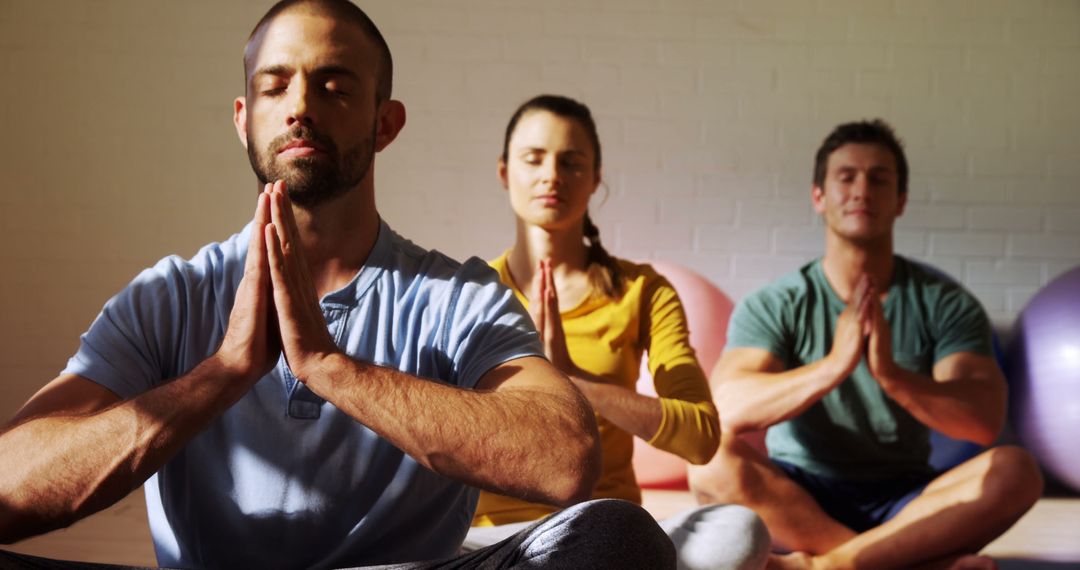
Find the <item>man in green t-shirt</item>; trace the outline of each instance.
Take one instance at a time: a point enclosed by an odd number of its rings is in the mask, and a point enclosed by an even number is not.
[[[727,349],[713,372],[714,393],[719,407],[723,437],[720,450],[708,465],[691,469],[690,484],[701,501],[745,504],[761,515],[779,546],[792,553],[771,558],[771,567],[886,568],[918,566],[993,569],[994,561],[976,553],[1010,526],[1041,496],[1042,482],[1037,465],[1025,450],[1009,446],[995,447],[946,472],[935,473],[928,463],[930,429],[986,446],[994,442],[1005,420],[1007,387],[991,352],[989,321],[978,302],[960,286],[927,267],[893,254],[893,225],[906,204],[908,171],[902,146],[887,123],[877,121],[842,124],[827,137],[816,155],[811,201],[825,225],[825,255],[752,294],[741,302],[730,320]],[[737,437],[740,432],[767,428],[768,459]]]

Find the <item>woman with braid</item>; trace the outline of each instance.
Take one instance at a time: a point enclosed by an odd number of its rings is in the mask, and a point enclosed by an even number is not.
[[[707,381],[691,346],[685,314],[673,286],[649,266],[614,258],[601,246],[599,232],[588,214],[589,200],[601,182],[601,149],[595,123],[586,105],[562,96],[542,95],[523,103],[509,121],[497,170],[516,217],[516,239],[512,247],[491,263],[533,317],[549,359],[574,382],[596,411],[603,451],[603,471],[592,498],[616,498],[641,504],[641,493],[631,464],[634,436],[696,464],[708,462],[718,447],[720,427]],[[765,527],[753,512],[737,506],[716,505],[692,510],[661,522],[679,551],[680,568],[759,568],[765,563],[770,543]],[[551,506],[482,492],[465,548],[477,548],[497,541],[558,510]],[[645,396],[635,391],[641,360],[646,352],[658,397]]]

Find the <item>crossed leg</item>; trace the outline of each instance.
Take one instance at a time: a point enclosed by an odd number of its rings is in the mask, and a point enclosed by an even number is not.
[[[893,518],[859,535],[827,515],[811,496],[759,453],[732,436],[708,465],[691,469],[690,484],[700,502],[733,502],[750,507],[762,517],[777,544],[794,551],[790,556],[773,556],[769,564],[779,568],[897,568],[901,567],[964,568],[992,567],[992,561],[972,555],[1006,530],[1035,503],[1042,491],[1042,480],[1036,463],[1026,451],[1010,446],[993,448],[939,476]]]

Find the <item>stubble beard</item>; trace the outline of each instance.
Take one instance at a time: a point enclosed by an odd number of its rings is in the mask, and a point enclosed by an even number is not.
[[[261,152],[254,144],[249,144],[247,150],[251,166],[261,184],[265,185],[281,179],[285,182],[288,196],[295,205],[308,210],[336,199],[358,185],[367,175],[373,161],[375,132],[373,128],[371,136],[362,139],[342,153],[330,138],[301,125],[284,134],[274,138]],[[302,157],[279,161],[278,151],[295,139],[302,139],[315,142],[326,152],[324,157]],[[253,141],[252,134],[249,129],[248,140]]]

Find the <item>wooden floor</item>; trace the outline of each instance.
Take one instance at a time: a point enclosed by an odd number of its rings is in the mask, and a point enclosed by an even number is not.
[[[143,494],[140,490],[112,507],[69,528],[28,540],[6,548],[11,551],[60,559],[152,566],[155,561],[147,523]],[[996,558],[1074,562],[1080,569],[1080,498],[1044,498],[1008,532],[988,546],[983,552]],[[645,494],[645,507],[659,519],[696,505],[688,492],[647,490]]]
[[[983,553],[996,558],[1041,560],[1063,562],[1075,562],[1080,569],[1080,497],[1070,498],[1048,498],[1042,499],[1012,528],[985,548]],[[645,490],[644,495],[644,506],[657,518],[664,518],[696,505],[691,495],[684,491]]]

